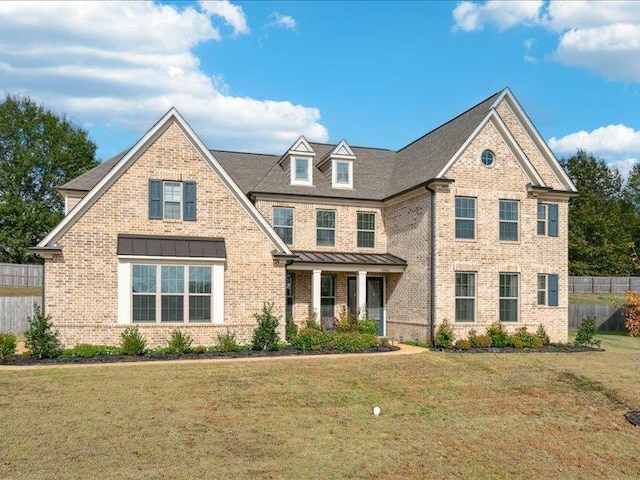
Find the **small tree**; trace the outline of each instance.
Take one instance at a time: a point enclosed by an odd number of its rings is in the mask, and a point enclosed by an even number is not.
[[[640,293],[636,292],[629,292],[627,295],[627,300],[625,305],[623,308],[623,313],[626,317],[625,326],[629,331],[630,336],[635,337],[640,337]]]
[[[596,317],[590,316],[592,317],[587,317],[582,320],[581,325],[576,335],[575,341],[575,345],[580,346],[593,346],[600,347],[600,340],[596,340],[595,336],[597,333]]]
[[[41,308],[36,304],[34,307],[34,315],[28,318],[28,328],[25,334],[25,345],[32,355],[41,358],[53,358],[59,356],[59,344],[56,333],[52,329],[52,324],[50,316],[43,315]]]
[[[146,340],[139,331],[137,326],[133,327],[127,327],[121,334],[121,341],[120,350],[123,355],[142,355],[146,350]]]
[[[267,350],[272,351],[278,349],[279,336],[276,330],[279,324],[279,319],[273,315],[273,302],[264,302],[261,313],[259,314],[253,314],[258,324],[253,333],[252,346],[252,350]]]
[[[452,348],[455,339],[455,335],[452,327],[447,319],[446,319],[438,326],[435,338],[437,347],[448,349]]]

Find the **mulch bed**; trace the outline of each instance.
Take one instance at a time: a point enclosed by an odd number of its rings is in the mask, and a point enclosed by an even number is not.
[[[491,347],[489,348],[473,348],[466,350],[435,348],[429,349],[432,351],[437,351],[451,353],[524,353],[565,353],[588,352],[603,352],[604,350],[599,348],[584,346],[571,346],[573,345],[558,346],[548,345],[538,349],[533,349],[527,348],[517,349],[512,347],[502,348]]]
[[[55,358],[45,359],[20,355],[15,355],[2,361],[0,365],[24,366],[39,365],[95,364],[116,363],[124,363],[158,361],[187,360],[245,358],[277,357],[288,356],[311,356],[339,354],[343,353],[335,350],[303,351],[292,348],[286,348],[278,351],[257,351],[249,350],[237,352],[217,353],[208,352],[200,353],[192,353],[179,355],[175,354],[155,354],[135,356],[123,355],[101,355],[88,358],[73,356],[63,356]],[[359,353],[375,353],[397,351],[399,347],[390,345],[385,347],[375,347]]]

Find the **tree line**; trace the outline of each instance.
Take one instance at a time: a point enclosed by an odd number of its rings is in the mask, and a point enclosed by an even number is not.
[[[28,249],[37,244],[64,216],[64,204],[56,188],[97,165],[96,146],[89,138],[86,130],[73,124],[63,115],[59,115],[37,104],[27,97],[17,97],[8,95],[0,105],[0,262],[13,263],[32,263],[38,261]],[[560,161],[581,194],[569,202],[569,274],[574,275],[610,276],[623,275],[640,275],[635,248],[640,245],[640,164],[634,166],[628,179],[624,181],[618,170],[583,150],[578,150],[575,155]]]

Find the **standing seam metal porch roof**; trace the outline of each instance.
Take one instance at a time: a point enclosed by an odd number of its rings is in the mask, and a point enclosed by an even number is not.
[[[191,257],[225,259],[226,255],[225,241],[221,238],[209,237],[170,236],[154,235],[142,235],[118,234],[117,255],[137,256]]]
[[[293,251],[291,252],[298,257],[292,261],[296,263],[335,264],[345,265],[349,264],[358,265],[372,265],[395,266],[407,266],[407,261],[394,255],[386,253],[356,253],[334,252],[304,251]]]

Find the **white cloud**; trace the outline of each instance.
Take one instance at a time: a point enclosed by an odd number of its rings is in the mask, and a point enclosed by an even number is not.
[[[297,22],[292,16],[288,15],[283,15],[277,12],[273,12],[271,16],[275,19],[272,25],[278,27],[294,31],[297,29]]]
[[[327,141],[327,129],[321,123],[318,109],[283,101],[255,99],[230,95],[231,89],[220,73],[209,75],[201,69],[199,59],[191,52],[196,45],[221,38],[220,32],[212,23],[213,9],[239,33],[249,30],[229,3],[205,4],[201,7],[180,8],[148,2],[45,2],[35,5],[28,2],[0,2],[0,88],[6,93],[25,94],[53,109],[65,112],[84,125],[116,125],[142,133],[161,115],[173,105],[182,113],[207,144],[214,148],[233,148],[274,152],[285,150],[301,133],[316,141]]]
[[[529,0],[506,2],[495,0],[489,0],[483,4],[474,2],[466,1],[460,2],[453,11],[453,16],[455,21],[454,30],[471,31],[481,30],[486,23],[494,23],[502,31],[521,23],[536,23],[539,19],[540,10],[544,3],[542,0]]]
[[[246,17],[242,8],[239,6],[231,4],[228,0],[204,0],[199,2],[203,10],[209,14],[219,16],[230,26],[231,26],[235,35],[244,34],[249,34],[249,29]]]
[[[592,132],[583,131],[575,132],[560,138],[552,137],[548,143],[552,150],[559,156],[571,156],[579,149],[583,149],[599,158],[603,158],[611,165],[616,166],[623,176],[627,175],[640,156],[640,132],[621,124],[596,128]]]
[[[454,30],[471,31],[481,30],[486,24],[495,24],[500,31],[520,25],[524,25],[544,28],[558,34],[558,48],[547,58],[569,65],[584,68],[597,74],[615,80],[640,82],[640,1],[565,1],[553,0],[546,4],[542,2],[500,2],[491,0],[483,3],[466,1],[459,3],[453,11],[454,23]],[[525,43],[526,53],[524,57],[525,62],[534,63],[535,57],[528,51],[532,48]]]

